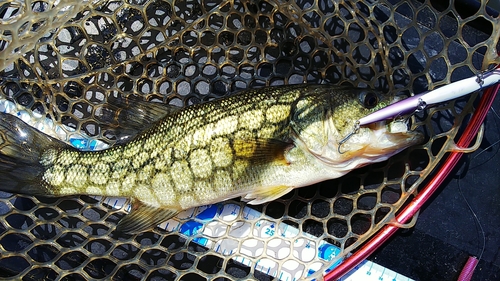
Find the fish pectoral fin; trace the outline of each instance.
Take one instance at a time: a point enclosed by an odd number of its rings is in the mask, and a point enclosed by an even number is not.
[[[178,112],[181,108],[175,106],[153,102],[147,102],[134,95],[130,95],[125,98],[123,97],[116,97],[110,98],[107,106],[100,111],[96,117],[102,124],[101,125],[105,130],[115,136],[117,144],[124,144],[129,142],[139,133],[151,127],[158,121],[167,116]]]
[[[266,164],[273,162],[280,162],[283,164],[288,164],[285,156],[286,152],[292,148],[294,144],[274,139],[235,139],[233,142],[233,148],[236,156],[239,157],[245,158],[249,161],[250,165]]]
[[[137,234],[145,231],[150,229],[159,224],[175,216],[180,211],[166,208],[160,208],[146,205],[139,203],[133,203],[133,206],[131,212],[122,218],[118,224],[116,228],[117,231],[129,234]]]
[[[294,187],[287,186],[281,185],[283,186],[277,186],[269,188],[262,188],[254,192],[250,193],[243,197],[242,198],[243,201],[247,201],[249,203],[247,204],[255,205],[262,204],[267,202],[272,201],[286,194],[291,191]]]

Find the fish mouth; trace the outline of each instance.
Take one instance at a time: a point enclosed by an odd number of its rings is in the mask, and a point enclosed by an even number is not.
[[[333,168],[336,172],[341,174],[366,165],[384,161],[396,154],[411,146],[421,143],[424,139],[423,133],[416,131],[408,130],[408,121],[393,121],[389,123],[381,122],[361,127],[357,132],[351,135],[342,143],[334,142],[330,142],[330,149],[325,151],[325,153],[315,153],[311,151],[312,154],[324,164]],[[392,124],[392,122],[404,122],[400,124],[396,123]]]
[[[383,161],[409,147],[421,143],[424,139],[423,133],[409,129],[409,122],[406,120],[396,120],[398,121],[386,122],[384,121],[363,126],[354,132],[345,137],[339,142],[338,138],[334,137],[329,138],[328,144],[320,149],[312,149],[303,143],[301,138],[297,138],[310,153],[324,164],[333,168],[338,172],[343,171],[348,171],[372,163]]]
[[[411,129],[411,118],[397,118],[390,121],[386,120],[373,123],[368,125],[368,128],[372,131],[376,141],[369,145],[369,149],[377,149],[379,154],[386,150],[395,150],[394,154],[395,154],[406,148],[423,142],[424,138],[422,133]],[[399,96],[395,96],[391,102],[391,104],[395,103],[406,98]]]
[[[371,131],[373,135],[374,141],[367,146],[365,150],[365,154],[381,155],[382,154],[389,153],[392,155],[398,153],[406,148],[423,142],[424,138],[423,134],[420,132],[408,129],[410,124],[408,120],[395,120],[388,123],[383,121],[371,124],[368,127]]]

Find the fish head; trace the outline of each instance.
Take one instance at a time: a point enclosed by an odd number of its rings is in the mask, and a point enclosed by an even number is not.
[[[363,117],[396,101],[393,95],[381,93],[370,89],[342,88],[334,88],[323,87],[315,89],[302,99],[298,101],[292,121],[292,128],[294,132],[296,145],[307,151],[324,164],[338,169],[343,167],[347,172],[353,169],[371,163],[383,161],[410,146],[420,143],[423,139],[422,134],[408,129],[407,121],[396,120],[392,121],[384,121],[361,127],[356,127],[356,122]]]

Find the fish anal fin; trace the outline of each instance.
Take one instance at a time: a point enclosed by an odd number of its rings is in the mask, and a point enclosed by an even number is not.
[[[177,210],[165,208],[160,208],[143,204],[139,202],[134,202],[132,206],[132,210],[126,216],[121,219],[116,228],[117,231],[129,234],[137,234],[151,229],[157,225],[173,217],[180,212]]]
[[[277,186],[268,188],[261,188],[253,192],[248,194],[242,198],[244,201],[248,201],[248,204],[255,205],[262,204],[267,202],[272,201],[286,194],[291,191],[293,187],[283,185],[279,185],[281,186]]]
[[[286,152],[294,145],[287,142],[282,141],[274,139],[237,139],[233,141],[233,148],[237,157],[245,158],[253,165],[265,164],[273,162],[278,162],[282,164],[288,164],[285,156]]]

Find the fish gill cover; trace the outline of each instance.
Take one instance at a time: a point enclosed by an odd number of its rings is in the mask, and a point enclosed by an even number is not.
[[[96,142],[113,145],[114,137],[106,128],[119,122],[112,113],[116,108],[115,99],[133,94],[147,101],[185,106],[225,96],[242,89],[286,84],[311,83],[345,84],[387,91],[398,89],[402,94],[417,93],[473,75],[497,62],[499,23],[498,13],[488,7],[486,1],[464,8],[461,1],[334,1],[330,0],[282,1],[159,1],[83,1],[0,1],[0,92],[3,98],[2,109],[33,121],[33,125],[83,149],[93,149]],[[145,279],[149,280],[270,279],[274,275],[281,278],[289,272],[291,279],[311,279],[309,268],[323,273],[334,263],[352,251],[390,220],[437,164],[472,111],[473,97],[421,112],[412,119],[412,128],[425,133],[427,142],[385,162],[364,168],[339,179],[296,190],[277,200],[251,209],[236,200],[209,209],[212,220],[205,219],[207,209],[201,208],[179,215],[175,223],[137,235],[123,235],[113,231],[126,210],[119,201],[83,196],[76,198],[47,198],[0,193],[0,277],[33,280]],[[252,247],[246,248],[237,241],[245,236]],[[222,240],[236,251],[221,251]],[[263,259],[267,268],[257,266]],[[305,254],[311,247],[314,254]]]

